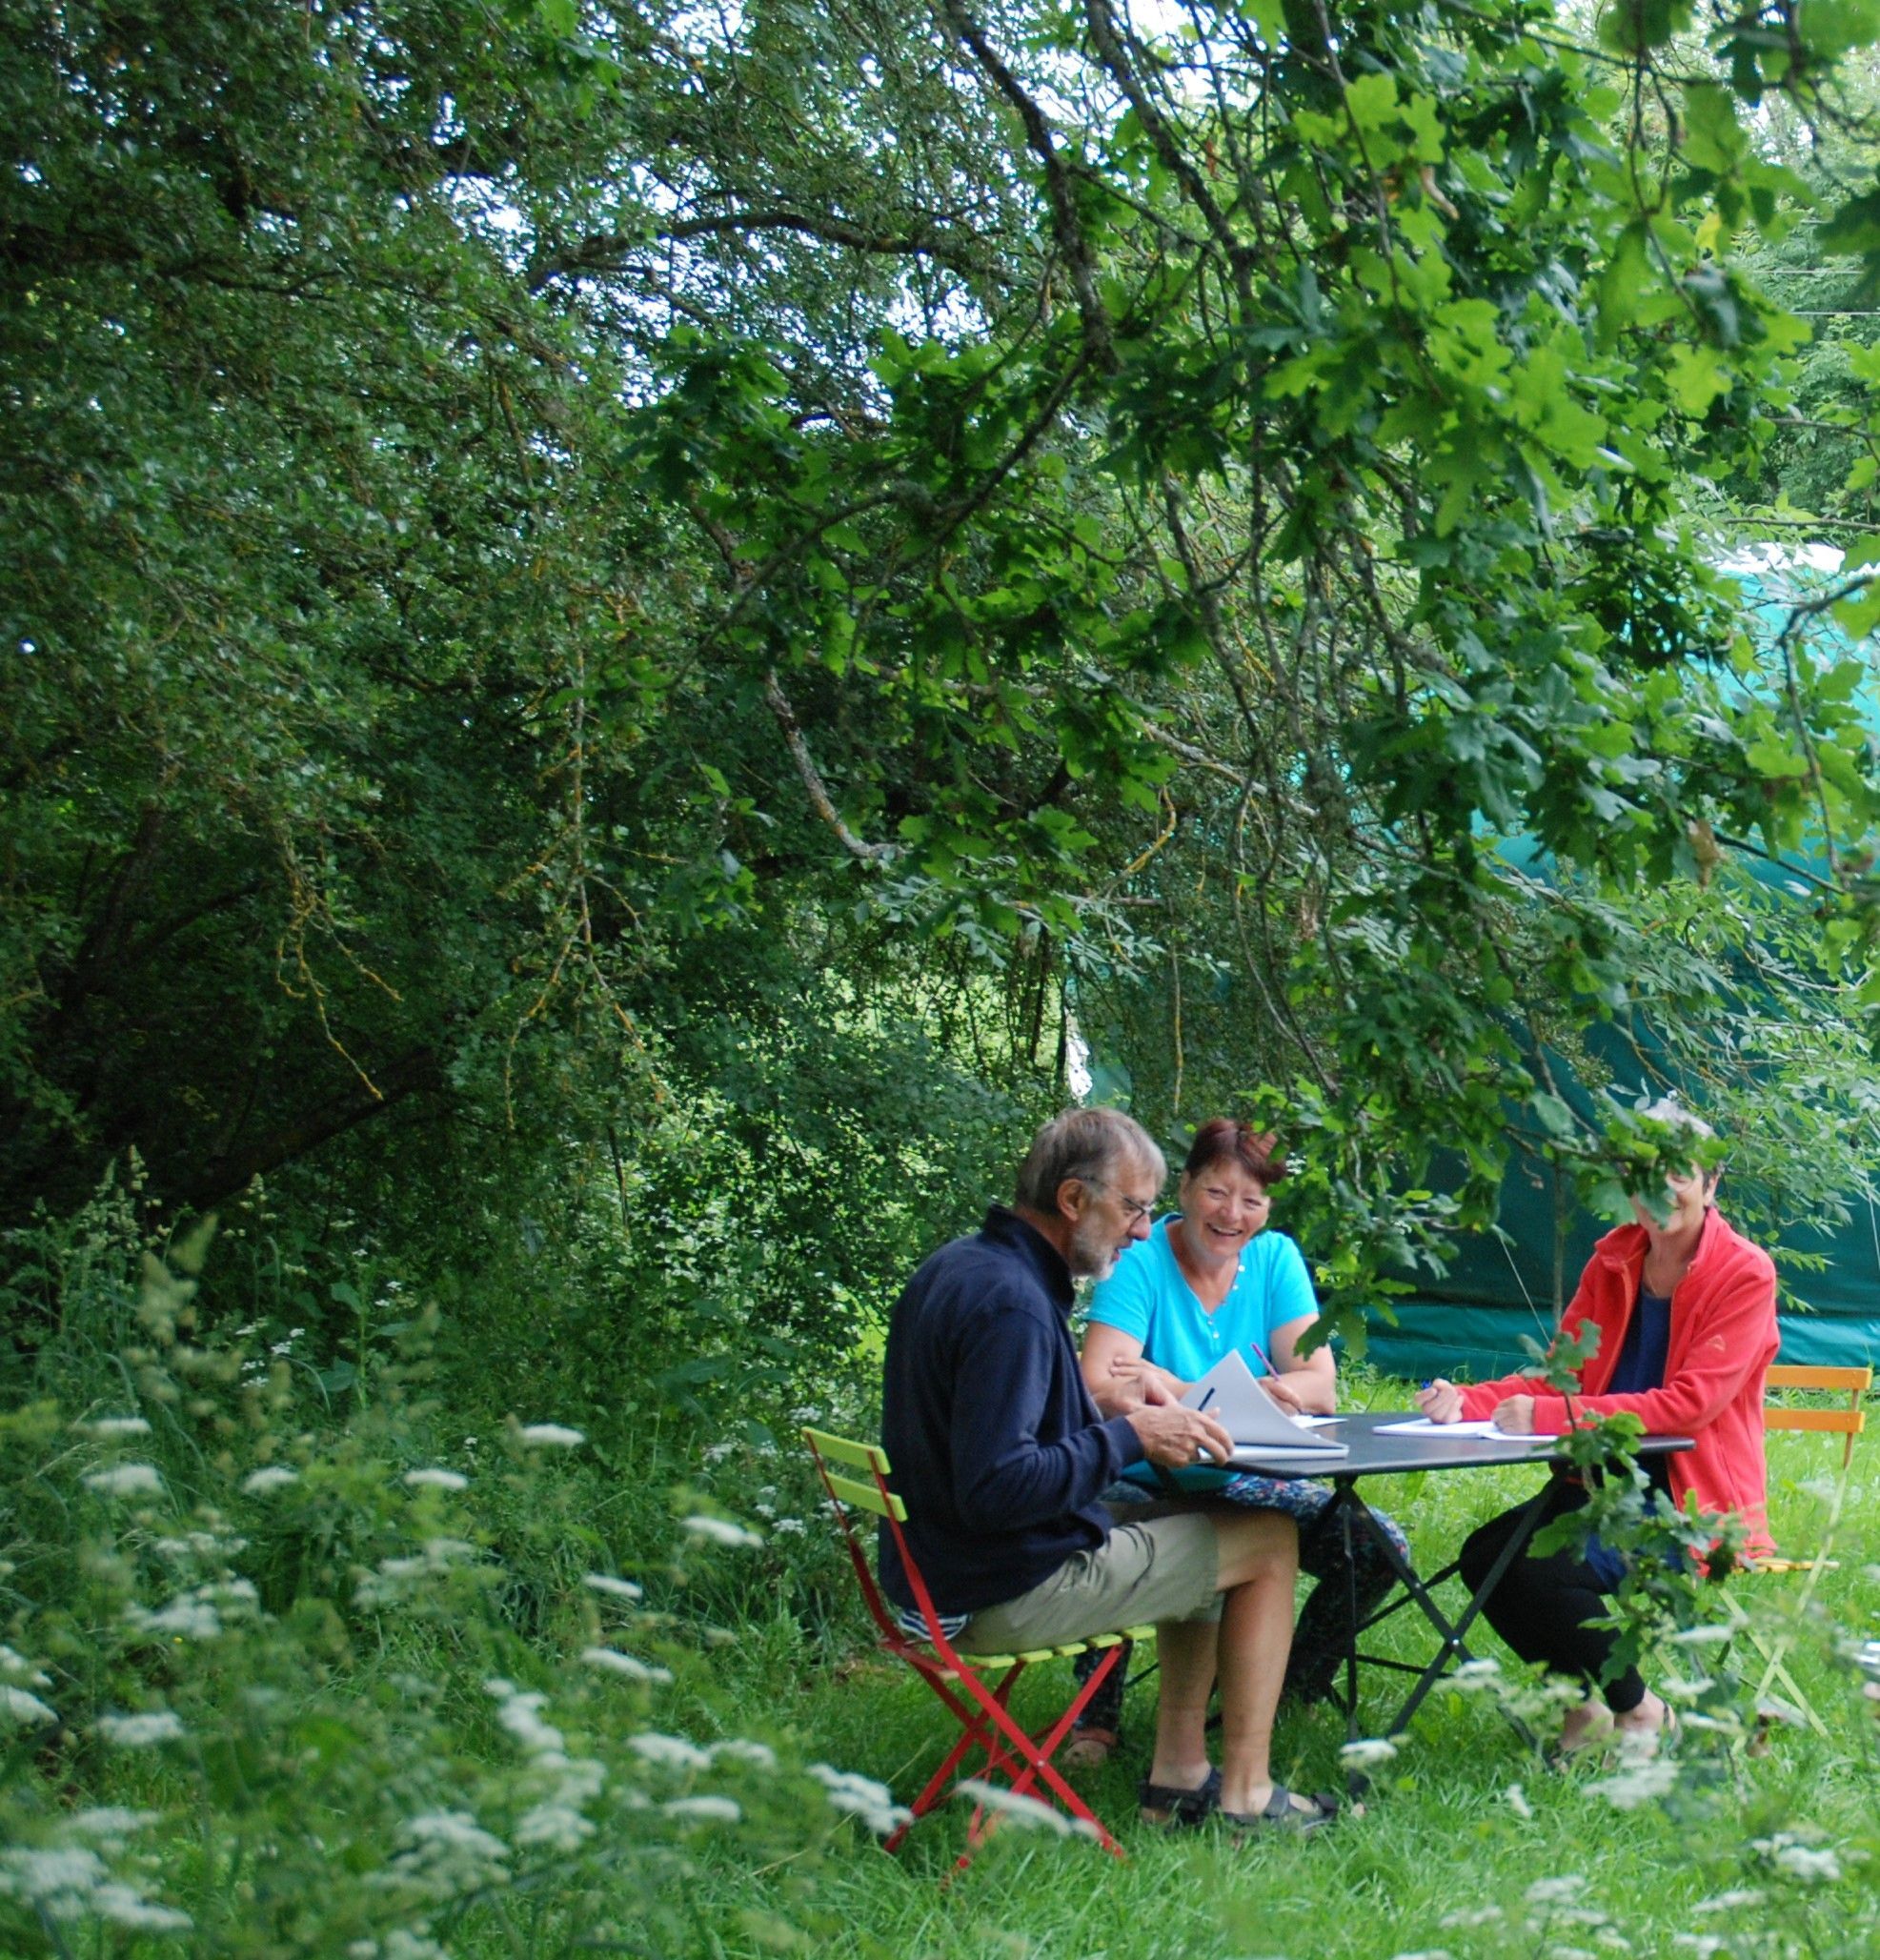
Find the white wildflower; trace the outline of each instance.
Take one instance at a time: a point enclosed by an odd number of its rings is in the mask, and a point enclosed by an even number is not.
[[[727,1797],[717,1795],[695,1795],[668,1801],[660,1807],[667,1815],[687,1820],[738,1823],[743,1814],[738,1803]]]
[[[807,1535],[807,1527],[802,1520],[793,1517],[784,1517],[776,1519],[772,1527],[773,1535],[789,1536]]]
[[[299,1482],[298,1472],[286,1466],[271,1465],[256,1469],[244,1480],[241,1488],[244,1493],[252,1495],[263,1495]]]
[[[445,1809],[410,1818],[403,1828],[401,1848],[376,1880],[380,1885],[406,1886],[440,1901],[508,1881],[509,1846],[481,1827],[472,1813]]]
[[[148,1900],[129,1885],[114,1879],[99,1886],[91,1895],[91,1909],[99,1917],[119,1927],[150,1932],[178,1932],[190,1930],[193,1923],[188,1912]]]
[[[583,1583],[590,1589],[607,1596],[628,1602],[638,1602],[643,1596],[643,1588],[636,1583],[608,1574],[590,1572],[584,1576]]]
[[[1748,1888],[1734,1888],[1699,1902],[1690,1909],[1698,1914],[1739,1911],[1761,1905],[1766,1895],[1761,1889]]]
[[[1352,1741],[1343,1746],[1340,1750],[1341,1757],[1349,1768],[1367,1768],[1390,1761],[1398,1752],[1397,1744],[1385,1738],[1370,1738]]]
[[[107,1496],[121,1497],[158,1493],[163,1489],[162,1480],[155,1467],[147,1464],[130,1463],[100,1469],[87,1474],[82,1480],[89,1488]]]
[[[55,1724],[59,1719],[56,1711],[30,1691],[9,1685],[0,1685],[0,1717],[14,1727],[25,1728]]]
[[[0,1852],[0,1895],[16,1897],[50,1920],[72,1920],[87,1911],[99,1886],[108,1881],[109,1870],[95,1851],[77,1846],[41,1848],[12,1848]]]
[[[125,1715],[104,1715],[97,1720],[96,1729],[107,1743],[122,1748],[144,1748],[182,1738],[186,1733],[182,1721],[172,1711],[166,1709]]]
[[[694,1514],[681,1521],[681,1528],[696,1536],[727,1547],[745,1547],[760,1546],[763,1542],[758,1534],[728,1521],[702,1514]]]
[[[478,1548],[465,1541],[449,1537],[435,1537],[425,1540],[417,1555],[382,1558],[374,1571],[362,1577],[354,1591],[355,1604],[362,1607],[398,1603],[430,1580],[448,1574],[463,1562],[476,1558]]]
[[[735,1454],[739,1445],[736,1439],[726,1439],[707,1447],[702,1454],[704,1463],[715,1465],[723,1461]]]
[[[549,1423],[521,1425],[516,1432],[517,1441],[527,1447],[573,1449],[583,1445],[586,1440],[584,1433],[569,1426]]]
[[[911,1812],[893,1802],[892,1793],[885,1786],[859,1773],[837,1770],[827,1764],[818,1763],[809,1765],[806,1773],[823,1785],[831,1807],[858,1817],[878,1835],[886,1836],[900,1825],[911,1822]]]
[[[1689,1647],[1728,1644],[1734,1636],[1734,1629],[1727,1626],[1704,1625],[1678,1630],[1668,1636],[1670,1644]]]
[[[1525,1897],[1528,1904],[1538,1906],[1565,1906],[1570,1904],[1586,1888],[1587,1880],[1577,1873],[1535,1880],[1526,1889]]]
[[[144,1436],[151,1433],[151,1424],[141,1416],[100,1417],[81,1425],[90,1435],[100,1439],[112,1439]]]
[[[1676,1787],[1678,1778],[1677,1767],[1669,1758],[1645,1758],[1624,1767],[1617,1773],[1588,1785],[1588,1793],[1600,1796],[1616,1808],[1629,1810],[1666,1796]]]
[[[1503,1918],[1503,1909],[1497,1905],[1489,1904],[1479,1908],[1458,1909],[1445,1914],[1437,1922],[1444,1930],[1470,1930],[1495,1923]]]
[[[127,1621],[138,1630],[162,1636],[200,1641],[218,1638],[223,1630],[220,1617],[213,1606],[192,1595],[177,1596],[157,1611],[152,1612],[133,1606],[127,1612]]]
[[[458,1492],[467,1488],[469,1479],[462,1474],[447,1468],[434,1466],[414,1468],[406,1472],[402,1480],[407,1486],[414,1488],[433,1488],[449,1492]]]
[[[605,1647],[592,1647],[582,1649],[579,1658],[588,1666],[641,1684],[663,1684],[672,1682],[673,1676],[669,1669],[640,1661],[637,1657]]]
[[[69,1831],[110,1848],[116,1848],[128,1837],[157,1822],[157,1813],[115,1806],[91,1808],[73,1814],[68,1821],[67,1828]]]
[[[642,1732],[629,1738],[629,1746],[645,1760],[660,1767],[677,1770],[694,1771],[709,1768],[712,1760],[707,1752],[685,1739],[656,1732]]]
[[[1504,1800],[1509,1808],[1524,1821],[1532,1821],[1535,1814],[1521,1784],[1513,1783],[1504,1791]]]
[[[1452,1960],[1447,1949],[1425,1949],[1407,1951],[1393,1956],[1393,1960]]]
[[[980,1779],[963,1779],[956,1785],[953,1795],[994,1812],[1022,1828],[1042,1829],[1059,1836],[1094,1834],[1085,1820],[1072,1819],[1041,1799]]]
[[[1840,1862],[1831,1849],[1815,1849],[1802,1844],[1790,1843],[1779,1847],[1773,1851],[1772,1861],[1777,1868],[1807,1883],[1838,1881],[1843,1875]]]
[[[1465,1691],[1474,1691],[1492,1686],[1497,1682],[1502,1671],[1499,1662],[1491,1657],[1477,1657],[1460,1665],[1449,1678],[1450,1685]]]
[[[44,1687],[51,1686],[51,1677],[10,1646],[0,1643],[0,1675],[24,1682],[30,1687]]]
[[[822,1420],[822,1410],[815,1405],[803,1405],[790,1410],[790,1421],[800,1424],[815,1424]]]
[[[1720,1935],[1679,1932],[1672,1936],[1672,1946],[1690,1951],[1696,1960],[1710,1960],[1710,1957],[1726,1948],[1726,1939]]]
[[[528,1751],[535,1754],[558,1754],[564,1751],[564,1739],[561,1731],[542,1719],[538,1712],[548,1699],[543,1693],[511,1693],[505,1699],[497,1716],[501,1726]]]
[[[163,1557],[180,1562],[197,1558],[231,1558],[247,1547],[248,1540],[244,1537],[194,1530],[182,1537],[162,1537],[152,1541],[152,1548]]]
[[[774,1771],[778,1766],[776,1754],[768,1746],[752,1740],[732,1739],[713,1744],[707,1751],[715,1762],[731,1760],[766,1771]]]
[[[548,1801],[533,1807],[518,1819],[515,1833],[516,1845],[524,1847],[539,1847],[561,1852],[575,1852],[595,1831],[596,1827],[576,1808],[564,1801]]]

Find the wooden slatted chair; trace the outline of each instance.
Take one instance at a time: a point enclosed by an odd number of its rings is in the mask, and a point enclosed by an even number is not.
[[[1071,1814],[1072,1828],[1121,1858],[1122,1848],[1051,1762],[1083,1707],[1120,1659],[1125,1640],[1148,1638],[1153,1628],[1133,1628],[1040,1649],[1001,1654],[960,1654],[952,1646],[902,1532],[906,1508],[887,1482],[890,1465],[882,1448],[806,1427],[801,1432],[837,1518],[881,1649],[903,1661],[920,1675],[960,1726],[961,1733],[910,1808],[910,1817],[885,1839],[885,1849],[897,1850],[913,1825],[943,1801],[970,1754],[983,1753],[983,1765],[968,1764],[987,1781],[1002,1776],[1011,1795],[1059,1803]],[[1012,1691],[1028,1667],[1049,1659],[1079,1656],[1091,1648],[1104,1650],[1096,1670],[1057,1720],[1037,1734],[1027,1733],[1008,1708]],[[862,1533],[853,1514],[859,1510],[886,1520],[926,1629],[924,1639],[909,1635],[878,1586]],[[996,1821],[983,1803],[975,1807],[957,1869],[965,1868]]]
[[[1856,1367],[1777,1364],[1768,1370],[1767,1388],[1847,1394],[1848,1407],[1792,1406],[1765,1400],[1765,1430],[1837,1434],[1843,1437],[1842,1465],[1843,1479],[1850,1464],[1855,1439],[1864,1431],[1867,1416],[1862,1404],[1874,1378],[1871,1366]],[[1737,1624],[1765,1661],[1764,1670],[1755,1689],[1755,1703],[1763,1705],[1777,1683],[1816,1733],[1828,1739],[1829,1731],[1786,1666],[1786,1655],[1791,1644],[1787,1636],[1768,1639],[1741,1614]],[[1804,1587],[1796,1606],[1797,1617],[1806,1612],[1822,1573],[1837,1568],[1839,1562],[1828,1555],[1839,1515],[1838,1492],[1822,1547],[1811,1557],[1772,1556],[1757,1561],[1752,1570],[1762,1574],[1805,1574]]]

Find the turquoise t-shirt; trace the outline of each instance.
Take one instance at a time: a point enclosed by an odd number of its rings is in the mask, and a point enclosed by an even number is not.
[[[1291,1323],[1316,1317],[1318,1308],[1307,1268],[1295,1241],[1270,1228],[1255,1236],[1242,1251],[1234,1285],[1212,1315],[1204,1310],[1181,1271],[1166,1235],[1171,1214],[1156,1222],[1148,1238],[1130,1246],[1093,1295],[1088,1317],[1140,1339],[1146,1360],[1187,1382],[1197,1381],[1236,1346],[1256,1375],[1267,1373],[1276,1330]]]

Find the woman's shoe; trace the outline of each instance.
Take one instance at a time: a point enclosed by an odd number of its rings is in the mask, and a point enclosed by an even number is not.
[[[1211,1767],[1205,1780],[1198,1788],[1184,1788],[1158,1785],[1144,1779],[1138,1788],[1140,1816],[1143,1823],[1166,1828],[1198,1826],[1218,1810],[1221,1787],[1221,1769]]]
[[[1322,1829],[1335,1822],[1340,1811],[1336,1799],[1327,1793],[1307,1794],[1295,1801],[1294,1793],[1282,1785],[1275,1785],[1267,1803],[1259,1812],[1243,1813],[1218,1809],[1221,1820],[1234,1829],[1252,1833],[1301,1833]]]
[[[1115,1730],[1100,1727],[1078,1725],[1058,1758],[1061,1766],[1073,1769],[1093,1769],[1106,1763],[1119,1746],[1121,1736]]]

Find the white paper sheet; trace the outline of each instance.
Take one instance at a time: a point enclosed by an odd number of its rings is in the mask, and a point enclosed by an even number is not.
[[[1489,1440],[1526,1445],[1551,1445],[1559,1439],[1549,1436],[1517,1435],[1498,1427],[1492,1420],[1462,1421],[1438,1425],[1425,1417],[1392,1424],[1380,1425],[1373,1433],[1432,1440],[1452,1439]]]

